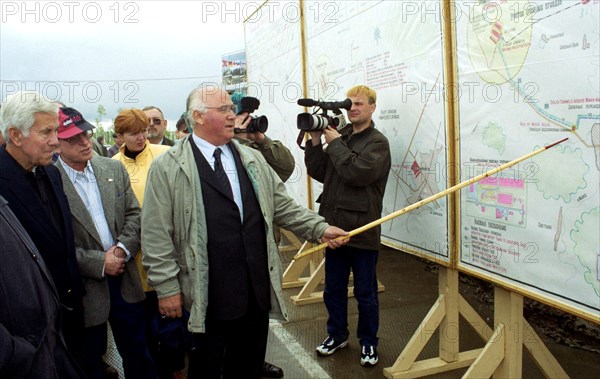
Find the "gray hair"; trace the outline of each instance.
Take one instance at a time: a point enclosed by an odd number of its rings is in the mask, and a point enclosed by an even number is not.
[[[197,111],[201,113],[205,113],[207,105],[205,101],[204,90],[206,89],[205,85],[201,85],[191,91],[187,98],[186,105],[186,117],[190,126],[194,128],[196,123],[194,119],[193,112]]]
[[[164,120],[164,115],[161,109],[156,106],[151,105],[143,108],[142,111],[145,111],[154,109],[158,111],[161,115],[161,116]]]
[[[59,106],[55,102],[51,101],[39,93],[30,91],[20,91],[7,97],[6,101],[0,109],[0,127],[8,145],[10,141],[8,132],[10,128],[15,128],[21,131],[25,137],[29,137],[29,132],[35,121],[35,113],[57,114]]]
[[[216,83],[208,83],[204,83],[199,86],[193,90],[191,92],[188,96],[186,104],[186,108],[187,118],[193,129],[196,123],[193,116],[193,112],[197,111],[200,113],[206,113],[207,108],[208,106],[206,100],[211,95],[219,94],[223,94],[229,96],[225,90],[221,86]]]

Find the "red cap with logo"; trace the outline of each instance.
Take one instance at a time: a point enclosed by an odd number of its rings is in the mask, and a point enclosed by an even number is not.
[[[66,139],[89,130],[95,129],[93,128],[95,127],[84,119],[80,112],[72,108],[66,107],[61,107],[58,112],[59,118],[58,138],[62,139]]]

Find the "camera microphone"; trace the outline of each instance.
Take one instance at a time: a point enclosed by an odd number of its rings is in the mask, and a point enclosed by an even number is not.
[[[332,110],[336,110],[343,109],[350,110],[352,106],[352,101],[348,98],[342,101],[334,102],[326,102],[318,101],[308,98],[304,98],[297,101],[298,105],[308,107],[312,107],[316,106],[323,109]]]
[[[260,101],[256,98],[248,96],[245,97],[240,100],[240,108],[238,112],[238,115],[242,113],[251,113],[258,109],[260,105]]]
[[[297,101],[297,104],[301,106],[310,107],[317,106],[319,102],[309,98],[302,98]]]

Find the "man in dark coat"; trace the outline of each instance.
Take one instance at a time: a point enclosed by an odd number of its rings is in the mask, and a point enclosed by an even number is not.
[[[367,86],[359,85],[350,89],[346,94],[353,104],[347,114],[351,123],[338,131],[330,126],[321,131],[310,131],[311,139],[306,145],[305,160],[308,174],[323,185],[323,193],[318,197],[319,213],[329,222],[351,231],[381,217],[383,197],[391,165],[390,147],[387,138],[375,128],[372,116],[376,108],[376,92]],[[374,366],[379,361],[377,352],[379,319],[376,268],[380,239],[381,226],[377,226],[356,236],[345,246],[335,251],[326,249],[324,302],[329,314],[327,325],[328,337],[317,348],[317,353],[322,356],[328,356],[347,345],[349,336],[347,315],[349,274],[352,270],[354,281],[354,294],[357,301],[359,314],[357,333],[361,346],[361,366]],[[328,146],[323,148],[322,137]]]
[[[67,349],[61,332],[60,321],[60,303],[56,289],[44,262],[33,242],[8,206],[6,200],[0,195],[0,259],[1,263],[0,268],[0,378],[44,378],[55,379],[84,378],[83,373]]]
[[[58,169],[51,165],[53,152],[58,148],[57,130],[58,126],[58,106],[36,92],[19,92],[7,98],[0,111],[0,124],[7,143],[6,147],[0,147],[0,193],[7,201],[8,205],[30,237],[43,259],[54,282],[62,308],[62,328],[67,346],[72,353],[79,353],[83,326],[83,314],[82,297],[85,292],[80,278],[75,253],[71,214]]]

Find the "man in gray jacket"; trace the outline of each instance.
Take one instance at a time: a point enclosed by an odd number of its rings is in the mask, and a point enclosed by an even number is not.
[[[192,134],[153,162],[148,177],[142,214],[142,261],[148,272],[148,282],[157,290],[160,313],[167,317],[182,317],[182,306],[190,311],[189,330],[193,333],[188,378],[259,378],[263,364],[267,341],[269,312],[286,318],[281,287],[281,265],[272,230],[273,222],[311,241],[324,240],[333,249],[347,242],[335,239],[348,233],[326,223],[322,217],[298,205],[288,196],[284,185],[259,152],[233,141],[235,122],[234,107],[228,94],[218,89],[196,88],[189,96],[187,102],[187,116],[194,130]]]
[[[59,109],[59,121],[58,136],[61,154],[55,165],[60,168],[65,193],[68,199],[72,215],[77,261],[86,292],[83,300],[84,306],[85,329],[83,338],[82,365],[89,379],[102,379],[103,367],[102,358],[107,348],[107,321],[110,321],[116,345],[122,358],[125,375],[128,379],[156,378],[156,371],[145,340],[145,315],[142,301],[145,297],[135,260],[140,244],[140,207],[132,190],[129,176],[124,166],[119,161],[93,155],[92,142],[93,128],[76,109],[63,107]]]

